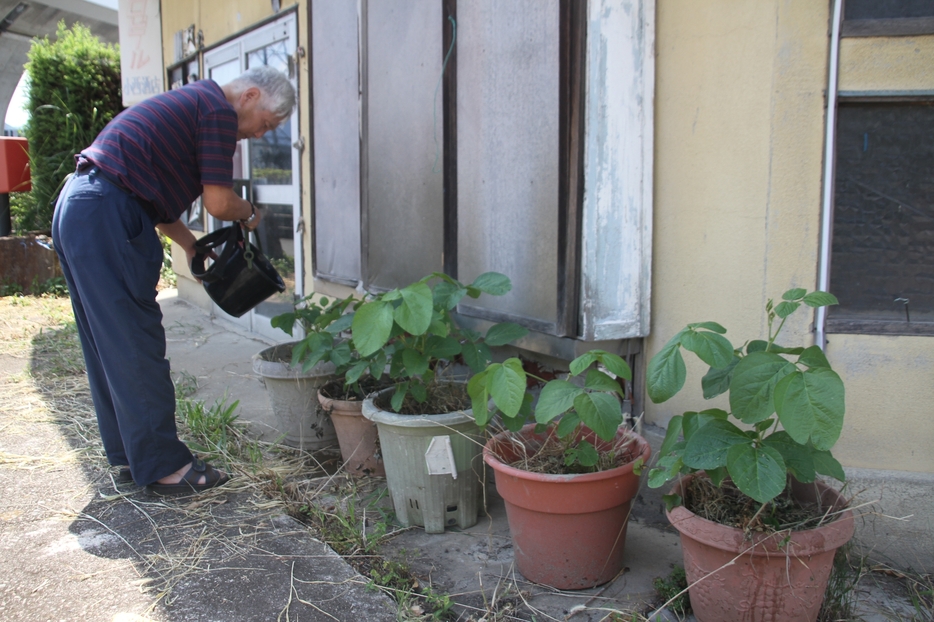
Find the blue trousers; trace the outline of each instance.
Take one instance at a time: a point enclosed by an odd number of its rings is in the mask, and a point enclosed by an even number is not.
[[[160,274],[163,252],[153,221],[134,196],[101,176],[96,166],[71,178],[61,194],[54,213],[52,236],[70,293],[98,424],[108,460],[112,465],[129,465],[135,482],[144,486],[174,472],[192,460],[191,452],[176,436],[174,384],[171,379],[161,310],[156,300],[156,287]]]

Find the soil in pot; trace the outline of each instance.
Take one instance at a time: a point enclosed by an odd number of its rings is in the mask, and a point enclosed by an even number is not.
[[[426,401],[419,403],[410,392],[404,400],[398,412],[402,415],[427,415],[465,411],[471,409],[471,402],[465,384],[453,382],[434,382],[428,388]],[[381,411],[394,412],[391,405],[392,392],[388,391],[374,399],[374,403]]]
[[[772,526],[773,515],[767,508],[755,516],[759,503],[749,513],[737,499],[725,502],[738,510],[732,520],[746,523],[746,530],[728,526],[702,517],[683,505],[673,508],[667,513],[669,521],[680,533],[692,607],[699,622],[808,622],[817,619],[836,551],[851,538],[854,530],[853,518],[842,495],[824,484],[803,484],[791,481],[789,499],[777,505],[788,505],[791,514],[776,509],[777,524],[800,524],[800,510],[811,508],[803,529],[793,529],[789,526],[779,530]],[[706,479],[702,474],[683,477],[672,489],[698,510],[722,513],[708,494],[712,488],[709,482],[694,484],[693,479]]]

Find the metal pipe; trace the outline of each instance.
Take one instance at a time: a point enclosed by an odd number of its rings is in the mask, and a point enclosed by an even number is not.
[[[843,0],[834,0],[829,63],[828,76],[826,126],[823,184],[821,212],[821,227],[819,247],[818,282],[818,289],[824,291],[829,290],[831,240],[833,205],[835,150],[835,138],[837,103],[840,36]],[[815,327],[815,343],[824,351],[826,344],[825,328],[827,313],[827,307],[821,307],[816,310]]]

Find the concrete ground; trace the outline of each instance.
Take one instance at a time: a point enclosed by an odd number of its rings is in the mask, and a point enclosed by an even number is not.
[[[135,485],[116,485],[100,460],[99,451],[82,442],[81,425],[66,433],[55,419],[40,413],[69,409],[77,412],[87,429],[95,425],[86,387],[78,374],[70,400],[29,393],[25,379],[30,358],[0,354],[0,380],[5,396],[20,392],[27,406],[0,411],[0,621],[68,620],[128,622],[279,620],[373,620],[420,619],[418,608],[401,608],[314,536],[309,527],[289,517],[283,504],[261,494],[264,485],[282,485],[277,476],[237,478],[228,485],[204,495],[167,501],[150,498]],[[608,585],[580,592],[562,592],[527,582],[513,567],[512,550],[502,501],[490,487],[486,512],[474,527],[433,535],[416,528],[399,530],[379,551],[383,556],[404,560],[423,586],[452,597],[454,616],[461,620],[569,620],[585,622],[614,618],[612,612],[646,612],[659,603],[651,582],[682,563],[679,540],[658,512],[658,498],[646,492],[637,500],[627,539],[624,571]],[[252,371],[251,357],[267,343],[178,299],[172,289],[160,294],[173,372],[195,376],[199,388],[191,398],[210,404],[217,399],[239,400],[240,420],[254,423],[260,433],[272,418],[263,386]],[[930,620],[910,602],[897,578],[880,576],[859,583],[859,620]],[[373,478],[358,488],[379,492],[385,481]],[[657,619],[677,619],[664,611]]]

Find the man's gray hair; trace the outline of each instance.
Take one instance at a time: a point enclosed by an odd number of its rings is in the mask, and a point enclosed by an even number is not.
[[[278,117],[283,118],[291,114],[296,102],[296,96],[294,88],[285,75],[279,71],[269,66],[259,66],[248,70],[230,83],[235,93],[239,94],[251,87],[257,87],[263,94],[262,107],[272,112]]]

